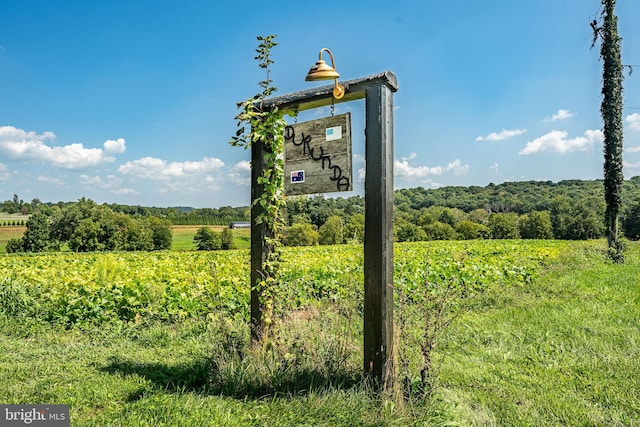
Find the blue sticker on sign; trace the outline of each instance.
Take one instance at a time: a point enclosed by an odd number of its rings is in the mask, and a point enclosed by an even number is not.
[[[304,182],[304,171],[295,171],[291,172],[291,183],[299,183]]]

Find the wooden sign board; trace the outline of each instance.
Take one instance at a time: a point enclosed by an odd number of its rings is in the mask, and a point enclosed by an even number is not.
[[[285,195],[296,195],[348,191],[353,191],[352,175],[351,126],[350,113],[286,126],[284,146],[285,158],[284,164],[285,174]]]

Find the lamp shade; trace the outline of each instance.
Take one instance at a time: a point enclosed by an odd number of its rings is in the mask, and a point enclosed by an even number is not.
[[[332,67],[327,64],[324,60],[320,59],[310,69],[305,79],[307,81],[313,81],[330,80],[339,78],[340,74]]]

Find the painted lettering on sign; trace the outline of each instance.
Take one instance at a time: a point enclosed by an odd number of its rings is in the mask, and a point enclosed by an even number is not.
[[[330,169],[333,173],[329,176],[330,180],[335,181],[336,185],[337,191],[348,191],[350,188],[350,180],[348,176],[344,174],[340,166],[332,163],[331,155],[325,153],[322,145],[313,145],[312,136],[302,132],[297,137],[294,127],[290,125],[286,126],[284,134],[285,138],[285,143],[289,142],[297,147],[301,147],[302,153],[315,162],[321,162],[321,167],[324,171]],[[333,128],[327,129],[326,136],[326,140],[332,140],[339,139],[342,137],[334,135],[338,129]],[[294,182],[292,172],[291,182]],[[331,130],[331,138],[329,135],[329,130]]]

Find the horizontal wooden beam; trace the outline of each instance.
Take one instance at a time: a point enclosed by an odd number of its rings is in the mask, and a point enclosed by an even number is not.
[[[284,95],[266,99],[261,105],[257,102],[256,107],[262,110],[269,110],[276,107],[284,113],[294,112],[298,112],[321,107],[342,103],[365,98],[367,89],[376,86],[387,86],[392,92],[396,92],[398,89],[397,79],[393,72],[389,71],[347,81],[338,81],[345,89],[345,95],[340,99],[334,99],[332,93],[334,84],[309,89]]]

